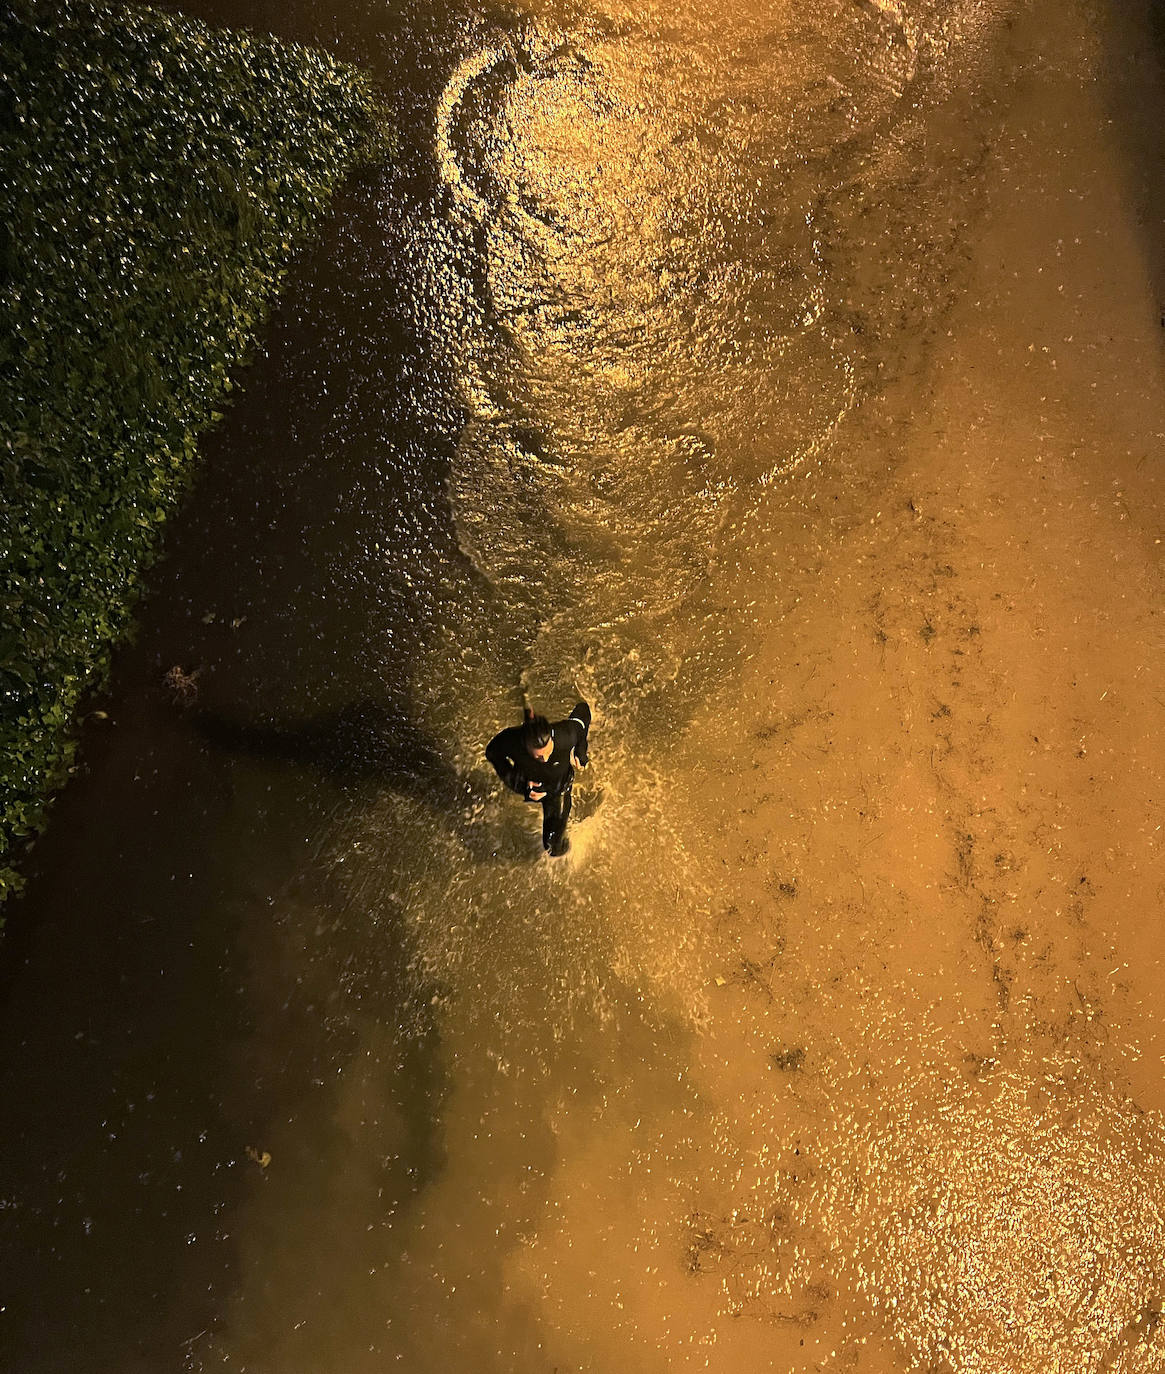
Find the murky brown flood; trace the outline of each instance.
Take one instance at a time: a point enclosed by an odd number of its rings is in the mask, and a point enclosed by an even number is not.
[[[334,18],[293,10],[248,21],[373,65],[402,105],[401,166],[355,190],[304,270],[181,526],[114,702],[121,736],[91,742],[92,772],[63,803],[7,954],[4,1314],[16,1369],[311,1371],[964,1371],[968,1374],[1148,1374],[1165,1367],[1165,1174],[1160,896],[1155,494],[1165,407],[1137,139],[1155,137],[1136,113],[1158,88],[1146,32],[1100,6],[909,0],[543,4],[485,12],[384,11],[370,2]],[[532,817],[494,783],[480,749],[527,695],[552,715],[583,694],[597,715],[567,860],[542,858]],[[156,685],[170,663],[200,668],[198,705],[182,712]]]

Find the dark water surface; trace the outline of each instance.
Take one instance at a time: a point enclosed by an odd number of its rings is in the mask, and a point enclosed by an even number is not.
[[[89,728],[86,772],[61,799],[3,951],[0,1213],[5,1239],[0,1362],[23,1373],[227,1369],[280,1373],[714,1368],[718,1295],[693,1291],[706,1334],[682,1355],[668,1325],[685,1253],[685,1178],[716,1170],[740,1146],[712,1127],[686,1072],[709,984],[708,912],[726,879],[690,837],[701,806],[669,759],[669,745],[748,649],[750,610],[736,598],[749,523],[775,482],[820,469],[865,398],[909,377],[960,284],[1006,61],[1010,6],[985,0],[774,0],[766,5],[547,3],[525,7],[203,4],[198,16],[323,46],[376,72],[401,112],[399,164],[351,185],[296,274],[241,398],[210,442],[205,477],[170,536],[137,643],[120,656],[110,722]],[[580,786],[573,856],[556,866],[540,859],[531,818],[500,800],[479,750],[527,695],[552,715],[583,695],[596,706],[596,780]],[[610,1142],[635,1136],[641,1168],[666,1176],[651,1238],[677,1271],[630,1321],[639,1239],[573,1225],[583,1288],[555,1283],[537,1240],[554,1232],[555,1196],[612,1198]],[[934,1168],[921,1145],[870,1162],[890,1193]],[[772,1368],[786,1368],[813,1316],[806,1307],[772,1327]],[[805,1224],[856,1246],[843,1190]],[[886,1284],[902,1281],[920,1252],[903,1242]],[[198,676],[185,701],[163,683],[173,667]],[[921,1316],[905,1349],[941,1349]],[[963,1363],[986,1370],[994,1347],[983,1337]],[[755,1291],[778,1279],[745,1259]]]

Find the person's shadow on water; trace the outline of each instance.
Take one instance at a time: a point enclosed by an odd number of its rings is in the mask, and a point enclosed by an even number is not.
[[[316,771],[338,786],[380,785],[431,810],[477,860],[520,857],[522,836],[511,826],[476,825],[475,818],[494,796],[483,778],[467,777],[456,770],[433,737],[416,725],[405,710],[366,697],[327,714],[296,721],[276,721],[259,724],[237,721],[204,710],[193,718],[198,732],[212,746],[228,753],[281,761]]]

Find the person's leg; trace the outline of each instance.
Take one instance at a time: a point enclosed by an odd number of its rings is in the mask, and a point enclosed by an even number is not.
[[[566,852],[567,846],[565,831],[571,807],[571,790],[569,786],[565,791],[553,797],[546,798],[543,802],[543,846],[550,854],[557,856]]]
[[[559,810],[555,834],[548,851],[554,856],[561,856],[569,850],[569,841],[567,837],[567,822],[571,811],[572,795],[569,785],[558,798]]]
[[[591,722],[592,714],[589,705],[584,701],[579,701],[572,709],[570,713],[569,718],[577,721],[583,725],[585,729],[589,730],[589,726]]]
[[[550,850],[556,836],[558,828],[557,822],[558,818],[559,797],[551,796],[543,799],[542,804],[543,814],[542,843],[545,850]]]

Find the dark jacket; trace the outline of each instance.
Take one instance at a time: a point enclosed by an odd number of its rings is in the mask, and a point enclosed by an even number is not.
[[[547,797],[555,796],[570,788],[574,775],[571,756],[572,749],[583,767],[588,761],[587,749],[590,712],[583,702],[578,704],[570,717],[551,726],[554,749],[546,761],[535,758],[529,751],[523,739],[523,726],[514,726],[500,732],[486,745],[485,755],[505,785],[524,797],[528,795],[529,783],[536,782],[543,788]]]

